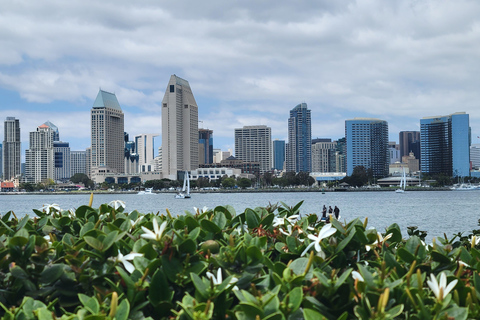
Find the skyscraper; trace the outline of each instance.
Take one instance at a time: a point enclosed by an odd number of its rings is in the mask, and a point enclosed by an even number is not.
[[[71,177],[71,157],[70,159],[71,153],[69,143],[60,141],[53,141],[54,153],[54,177],[55,181],[60,181],[67,182]],[[54,138],[55,140],[55,132],[53,132]]]
[[[199,164],[208,164],[213,163],[213,130],[205,129],[201,128],[200,130],[199,128]]]
[[[38,127],[36,131],[30,132],[29,137],[29,149],[26,150],[25,157],[25,181],[31,183],[38,183],[50,180],[54,181],[55,177],[55,167],[54,146],[53,142],[54,134],[53,130],[47,124],[43,124]]]
[[[288,121],[288,137],[286,170],[296,172],[311,172],[312,167],[311,162],[311,111],[307,107],[307,103],[301,103],[290,111],[290,117]]]
[[[416,158],[420,160],[420,131],[401,131],[399,134],[400,156],[401,159],[404,156],[408,156],[410,152],[413,152]]]
[[[281,171],[284,169],[285,161],[286,147],[285,140],[274,140],[273,143],[273,169]]]
[[[336,141],[332,142],[331,139],[312,139],[312,172],[323,172],[321,173],[330,172],[336,172]]]
[[[242,128],[235,128],[235,159],[242,160],[248,162],[260,162],[260,174],[271,170],[272,166],[272,151],[271,128],[264,125],[259,125],[257,126],[245,126]]]
[[[135,137],[135,141],[136,151],[138,155],[138,162],[141,172],[150,171],[154,171],[155,166],[154,163],[154,137],[158,137],[158,134],[141,134],[136,136]]]
[[[21,174],[21,148],[20,131],[20,127],[19,120],[12,117],[7,117],[4,123],[3,157],[3,180],[12,180]]]
[[[346,147],[346,165],[347,175],[351,176],[355,167],[362,166],[368,169],[372,169],[373,175],[378,178],[387,176],[389,171],[388,137],[388,124],[385,120],[366,118],[355,118],[345,121]]]
[[[124,169],[124,115],[116,97],[115,94],[100,90],[98,94],[91,110],[91,133],[90,170],[101,167],[108,167],[112,172],[123,173]]]
[[[57,126],[56,126],[52,123],[50,121],[46,121],[44,124],[51,128],[53,136],[53,141],[60,141],[59,135],[59,131]]]
[[[177,171],[193,170],[198,168],[198,107],[188,81],[174,75],[172,75],[169,81],[162,103],[162,170],[164,178],[177,179]]]
[[[422,173],[435,174],[444,174],[448,176],[469,176],[470,162],[470,157],[469,153],[470,143],[469,115],[464,112],[458,112],[447,116],[427,117],[420,120],[421,158],[421,169]]]
[[[71,176],[73,176],[78,173],[81,173],[86,174],[87,170],[86,169],[86,151],[71,151],[70,156],[70,163],[71,173],[70,171]]]

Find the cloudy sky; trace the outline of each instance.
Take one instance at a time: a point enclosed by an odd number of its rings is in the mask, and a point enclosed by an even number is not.
[[[99,88],[116,94],[125,114],[125,130],[132,136],[142,133],[161,133],[161,102],[171,74],[175,74],[189,81],[199,108],[199,126],[213,130],[215,148],[233,149],[234,129],[247,125],[266,125],[271,127],[273,138],[286,139],[289,110],[304,101],[312,111],[312,137],[340,138],[344,136],[344,120],[356,117],[373,117],[389,121],[390,140],[398,142],[398,131],[419,130],[420,117],[468,112],[474,143],[480,133],[480,2],[464,0],[446,1],[431,0],[287,1],[236,1],[214,0],[201,1],[59,0],[2,0],[0,6],[0,123],[9,115],[20,119],[23,143],[28,148],[28,134],[48,119],[59,128],[61,140],[70,142],[72,150],[83,150],[90,145],[90,110]]]

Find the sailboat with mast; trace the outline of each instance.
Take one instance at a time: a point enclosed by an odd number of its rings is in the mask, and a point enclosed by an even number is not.
[[[184,178],[183,187],[181,191],[177,194],[175,196],[176,199],[182,199],[191,198],[190,191],[190,181],[188,171],[185,171]]]
[[[397,193],[404,193],[406,188],[406,177],[405,168],[403,168],[402,177],[400,181],[399,189],[398,187],[395,191]]]

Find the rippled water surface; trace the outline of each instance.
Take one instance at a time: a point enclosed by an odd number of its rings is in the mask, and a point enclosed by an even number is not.
[[[369,217],[369,226],[373,226],[382,231],[392,223],[398,223],[405,237],[408,226],[416,226],[420,229],[428,232],[427,240],[434,236],[441,236],[445,233],[449,237],[459,232],[469,232],[474,229],[478,229],[480,195],[480,191],[412,191],[401,194],[390,192],[328,192],[324,194],[312,192],[258,193],[221,193],[193,194],[191,199],[174,199],[173,194],[138,195],[134,194],[94,194],[93,208],[116,199],[126,201],[126,211],[137,210],[144,213],[153,212],[165,213],[166,207],[174,214],[181,214],[186,210],[193,211],[193,207],[205,207],[212,208],[218,205],[232,205],[237,212],[241,212],[246,208],[252,208],[282,202],[292,206],[304,200],[301,210],[301,214],[320,213],[324,204],[328,206],[339,206],[341,219],[351,220],[358,217],[362,219]],[[45,204],[57,203],[62,209],[76,208],[89,202],[89,194],[32,195],[0,195],[0,215],[12,209],[18,216],[33,215],[32,208],[39,209]]]

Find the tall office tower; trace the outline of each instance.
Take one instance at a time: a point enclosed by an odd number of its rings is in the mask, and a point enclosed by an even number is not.
[[[158,149],[158,154],[155,158],[155,170],[153,171],[162,172],[163,158],[163,150],[161,145]]]
[[[92,149],[93,148],[90,147],[86,148],[86,167],[85,172],[88,177],[91,178],[92,176],[91,157],[92,159],[91,154]]]
[[[86,151],[71,151],[70,154],[70,171],[71,176],[73,176],[78,173],[86,174],[87,170],[86,169]]]
[[[260,174],[271,170],[272,166],[272,151],[271,128],[264,125],[260,125],[256,126],[245,126],[242,128],[235,128],[235,159],[251,162],[260,162]]]
[[[286,145],[285,140],[277,140],[277,139],[273,141],[273,169],[281,171],[284,170],[285,162],[286,149]]]
[[[43,124],[38,127],[36,131],[30,132],[29,137],[29,149],[26,150],[25,157],[26,161],[25,166],[25,181],[31,183],[37,183],[44,182],[47,180],[55,180],[55,162],[53,138],[54,138],[54,132],[48,125]]]
[[[3,173],[3,147],[1,143],[0,145],[0,180],[2,179]]]
[[[311,162],[311,111],[307,107],[307,103],[301,103],[290,111],[290,117],[288,120],[288,140],[286,156],[287,157],[286,170],[296,172],[311,172],[312,167]]]
[[[346,172],[346,138],[344,137],[339,139],[336,142],[336,150],[335,154],[336,160],[336,168],[335,172]]]
[[[355,118],[350,120],[345,120],[345,127],[347,151],[346,155],[347,167],[347,175],[351,176],[355,167],[360,166],[364,166],[367,170],[372,169],[374,177],[380,178],[388,175],[389,171],[388,136],[388,123],[383,120],[367,118]]]
[[[312,172],[336,172],[336,141],[332,142],[331,139],[312,139]]]
[[[135,136],[135,144],[138,156],[138,162],[142,172],[149,171],[154,171],[154,153],[155,155],[154,146],[154,138],[158,136],[158,134],[142,134]]]
[[[12,117],[7,117],[4,123],[4,133],[3,148],[2,152],[3,156],[3,180],[12,180],[21,175],[21,148],[20,131],[20,127],[19,120]]]
[[[401,131],[399,134],[400,156],[400,158],[401,158],[405,156],[409,156],[410,152],[413,152],[416,158],[420,160],[420,131]]]
[[[54,180],[57,181],[67,182],[71,177],[71,159],[70,157],[71,153],[69,143],[60,141],[53,141],[54,153]],[[55,138],[55,132],[53,130],[54,140]]]
[[[98,94],[91,110],[91,149],[90,162],[91,170],[101,167],[106,167],[114,172],[123,173],[124,171],[124,115],[115,95],[99,89]]]
[[[208,164],[213,163],[213,130],[205,129],[199,129],[199,164]]]
[[[60,141],[59,135],[59,131],[57,126],[56,126],[52,123],[49,121],[45,121],[47,122],[43,123],[52,129],[53,138],[54,140],[52,141]]]
[[[470,157],[469,152],[470,142],[469,115],[464,112],[458,112],[447,116],[427,117],[420,120],[421,158],[421,169],[422,173],[435,174],[444,174],[448,176],[469,176],[470,172]]]
[[[197,169],[199,164],[198,157],[198,107],[188,82],[182,78],[172,75],[169,81],[162,103],[162,139],[163,161],[162,170],[164,178],[168,178],[173,180],[177,180],[177,171],[192,170]]]

